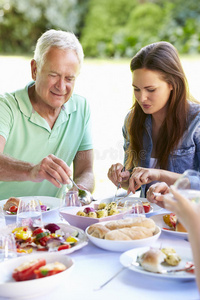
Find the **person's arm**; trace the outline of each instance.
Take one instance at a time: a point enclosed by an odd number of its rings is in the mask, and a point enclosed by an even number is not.
[[[170,192],[173,194],[174,198],[173,198],[168,195],[164,196],[160,196],[157,198],[162,198],[163,201],[165,205],[165,208],[175,213],[180,221],[187,230],[188,232],[189,241],[191,245],[193,256],[194,263],[195,267],[195,271],[196,279],[199,291],[200,291],[200,254],[199,256],[200,248],[200,234],[199,236],[200,228],[200,221],[199,217],[200,211],[200,204],[196,204],[192,202],[184,197],[177,191],[175,187],[170,187]]]
[[[64,161],[51,154],[46,157],[42,159],[42,161],[37,164],[32,164],[28,162],[21,161],[9,156],[3,154],[4,149],[6,142],[5,138],[2,136],[0,136],[0,181],[24,181],[41,182],[46,179],[59,188],[64,184],[69,184],[70,182],[69,177],[72,173],[70,169]]]
[[[73,162],[73,178],[76,183],[80,188],[84,188],[91,192],[92,193],[94,189],[94,185],[95,179],[94,181],[93,162],[93,150],[87,150],[83,151],[79,151],[76,155]]]

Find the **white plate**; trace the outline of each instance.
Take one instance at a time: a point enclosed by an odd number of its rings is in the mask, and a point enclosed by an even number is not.
[[[100,248],[111,251],[115,251],[120,252],[126,251],[137,247],[148,246],[152,245],[159,237],[161,233],[161,229],[157,226],[156,228],[156,232],[154,235],[154,236],[143,239],[136,240],[118,241],[109,240],[97,238],[90,235],[89,235],[87,231],[89,227],[88,226],[85,232],[86,232],[87,236],[92,243]],[[102,222],[101,224],[103,225],[109,222]]]
[[[67,279],[72,270],[74,265],[74,261],[70,257],[56,253],[38,253],[30,257],[26,256],[16,258],[6,261],[0,263],[0,270],[1,268],[0,277],[0,297],[5,297],[23,299],[27,299],[31,297],[37,297],[48,293],[63,283],[67,286]],[[40,258],[40,257],[45,258],[47,263],[55,262],[57,261],[63,263],[67,268],[66,270],[60,273],[44,278],[25,281],[17,282],[12,278],[12,271],[22,263],[26,261],[31,261],[29,260]]]
[[[148,198],[143,198],[137,197],[127,196],[127,197],[121,200],[119,199],[123,197],[117,197],[116,200],[117,201],[124,203],[127,200],[135,200],[133,199],[139,200],[143,202],[149,202],[151,206],[151,208],[149,212],[145,214],[148,216],[148,215],[154,213],[152,212],[157,212],[162,209],[161,207],[153,203],[151,203],[146,199]],[[109,203],[113,201],[113,198],[108,198],[104,199],[101,199],[100,203]]]
[[[77,230],[79,234],[77,238],[78,238],[78,242],[73,246],[71,248],[60,251],[57,253],[64,254],[68,254],[80,249],[88,244],[88,239],[84,231],[79,228],[63,223],[56,223],[64,233],[69,233],[69,235],[73,234]],[[5,227],[1,228],[0,229],[0,235],[1,233],[6,234],[11,233],[12,231],[16,226],[15,224],[12,224]],[[38,253],[38,251],[37,250],[33,248],[32,254]],[[23,256],[28,254],[20,253],[19,256]],[[49,252],[45,252],[43,253],[47,253]],[[50,223],[45,223],[48,224]]]
[[[167,233],[171,235],[176,237],[180,237],[184,239],[188,238],[188,233],[186,232],[181,232],[170,230],[165,229],[163,228],[168,228],[167,224],[164,222],[163,217],[165,215],[171,212],[168,212],[164,214],[160,214],[152,216],[149,218],[153,219],[157,226],[158,225],[161,229],[162,231]]]
[[[25,201],[31,198],[36,198],[42,202],[42,204],[43,204],[50,208],[50,210],[46,211],[42,211],[42,213],[47,213],[53,210],[59,209],[58,208],[60,203],[60,199],[55,197],[43,196],[28,196],[24,197],[16,197],[24,201]],[[16,213],[15,215],[10,214],[12,215],[7,214],[4,210],[4,212],[6,217],[11,218],[9,217],[13,218],[16,217]],[[8,199],[5,199],[0,201],[0,206],[2,206],[2,208]]]
[[[178,272],[174,273],[164,274],[155,273],[144,270],[141,266],[136,266],[132,265],[128,268],[133,271],[140,273],[144,275],[151,276],[159,278],[162,278],[174,280],[193,280],[195,279],[195,275],[191,273],[187,272]],[[138,254],[139,256],[141,255],[145,252],[149,250],[149,247],[144,247],[140,248],[134,249],[127,251],[120,256],[120,261],[123,266],[128,266],[132,263],[130,262],[136,262]],[[193,261],[192,253],[190,248],[182,247],[173,247],[178,255],[181,257],[181,261],[178,266],[174,267],[170,266],[163,266],[163,269],[167,269],[169,270],[174,268],[177,269],[181,268],[180,269],[185,267],[186,262],[191,261]],[[169,247],[171,248],[171,244]]]

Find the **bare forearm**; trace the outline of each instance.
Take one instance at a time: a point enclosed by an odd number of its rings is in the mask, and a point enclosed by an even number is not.
[[[164,170],[160,170],[160,180],[158,181],[163,182],[165,182],[168,186],[169,184],[169,186],[174,184],[174,182],[182,175],[180,174]]]
[[[89,171],[90,170],[83,172],[83,173],[76,176],[74,176],[74,179],[77,184],[82,186],[84,187],[91,192],[95,191],[94,190],[95,183],[93,171]]]
[[[195,267],[196,281],[198,286],[199,292],[200,290],[200,257],[199,253],[200,249],[200,239],[199,235],[200,229],[200,225],[199,223],[199,227],[196,227],[189,231],[189,239],[191,246],[193,254],[193,258]]]
[[[0,180],[3,181],[26,181],[30,180],[30,172],[33,166],[30,163],[21,161],[8,156],[3,154],[0,154]]]

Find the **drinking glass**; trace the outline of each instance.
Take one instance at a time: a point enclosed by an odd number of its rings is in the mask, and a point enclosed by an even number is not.
[[[18,208],[16,222],[17,227],[29,226],[30,227],[43,227],[42,214],[40,205],[39,201],[36,198],[32,197],[25,200],[20,200],[20,202]]]
[[[62,198],[60,202],[59,211],[59,215],[62,221],[66,222],[64,218],[63,217],[62,213],[64,213],[68,211],[72,208],[74,207],[78,207],[82,206],[80,201],[78,197],[78,191],[69,191],[64,193]]]
[[[6,226],[5,215],[2,207],[0,205],[0,228]]]
[[[174,184],[174,185],[178,190],[179,193],[186,198],[187,198],[193,202],[198,203],[200,202],[200,173],[194,170],[186,170],[179,178]]]
[[[141,201],[137,199],[131,199],[127,200],[126,200],[124,204],[124,211],[126,212],[124,216],[124,218],[131,217],[145,217],[145,213],[142,201]]]
[[[11,233],[12,234],[3,235],[5,234],[0,234],[0,261],[2,261],[7,260],[12,258],[17,257],[17,255],[15,239],[14,235]]]

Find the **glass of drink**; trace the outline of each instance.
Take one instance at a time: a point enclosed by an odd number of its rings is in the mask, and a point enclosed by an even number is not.
[[[0,228],[6,226],[5,216],[2,206],[0,206]]]
[[[186,198],[187,198],[193,202],[198,203],[200,202],[200,172],[193,170],[186,170],[174,184],[174,185],[178,190],[178,192],[184,196]]]
[[[124,211],[126,212],[124,216],[124,218],[131,217],[145,217],[145,213],[144,208],[142,203],[143,202],[138,199],[133,199],[126,200],[124,204]]]
[[[7,260],[12,258],[17,257],[17,253],[16,248],[15,238],[13,234],[0,234],[0,261],[2,261]]]
[[[76,191],[72,190],[74,191],[69,191],[64,193],[62,198],[60,202],[59,211],[59,215],[62,221],[66,221],[65,220],[63,216],[65,213],[66,212],[70,210],[68,209],[73,209],[73,207],[78,207],[82,206],[78,196],[78,191]]]
[[[30,197],[25,200],[20,200],[17,213],[16,222],[17,227],[21,227],[25,226],[32,227],[43,227],[42,214],[40,205],[39,201],[35,198],[34,197]]]

